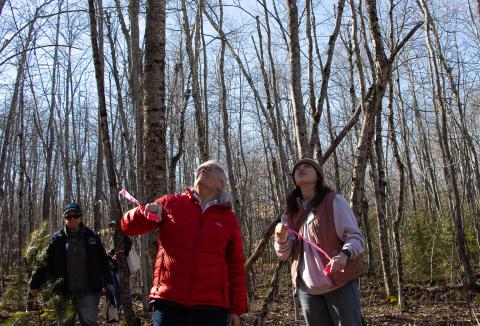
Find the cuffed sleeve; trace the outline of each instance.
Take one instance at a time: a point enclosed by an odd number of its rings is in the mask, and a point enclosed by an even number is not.
[[[357,223],[354,213],[347,201],[343,196],[336,194],[333,203],[333,212],[337,236],[344,241],[343,249],[349,250],[352,254],[350,258],[356,257],[364,251],[364,245],[365,241]]]
[[[140,235],[151,232],[158,228],[160,223],[147,219],[144,213],[144,206],[139,206],[128,211],[124,214],[120,222],[120,227],[122,231],[125,235],[131,236],[135,236]],[[162,210],[162,219],[165,212],[165,210]]]

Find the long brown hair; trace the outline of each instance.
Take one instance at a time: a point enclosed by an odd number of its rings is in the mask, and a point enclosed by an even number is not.
[[[313,198],[309,202],[311,208],[314,208],[320,205],[324,198],[333,190],[324,184],[324,180],[322,175],[317,173],[318,178],[315,187],[315,194]],[[300,189],[297,185],[289,194],[286,199],[286,214],[293,214],[297,213],[299,209],[297,201],[297,197],[303,199],[302,194]]]

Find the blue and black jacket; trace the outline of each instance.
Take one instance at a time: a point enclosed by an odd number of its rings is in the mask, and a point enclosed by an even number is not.
[[[53,293],[69,295],[67,266],[66,251],[67,236],[65,227],[56,232],[52,237],[47,249],[45,260],[32,274],[29,284],[30,289],[38,289],[49,279],[53,284]],[[81,223],[80,226],[83,230],[82,235],[87,256],[87,269],[89,289],[92,293],[100,293],[105,284],[112,284],[112,280],[109,267],[107,255],[99,237],[96,233]]]

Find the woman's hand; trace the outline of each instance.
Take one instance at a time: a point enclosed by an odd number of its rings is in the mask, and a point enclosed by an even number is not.
[[[285,223],[279,223],[276,225],[275,232],[275,241],[279,243],[285,243],[288,239],[288,225]]]
[[[327,270],[330,265],[330,272],[343,272],[345,267],[347,263],[348,257],[345,253],[342,252],[338,255],[333,257],[329,262],[326,267],[326,271]]]
[[[162,206],[156,203],[150,203],[145,206],[145,217],[146,215],[147,219],[152,220],[159,222],[161,222],[161,220]]]
[[[240,326],[241,324],[240,317],[238,315],[234,314],[230,314],[229,317],[228,326]]]

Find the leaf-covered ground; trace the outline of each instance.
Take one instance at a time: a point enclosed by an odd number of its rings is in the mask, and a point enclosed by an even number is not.
[[[405,295],[407,299],[407,303],[403,311],[396,304],[395,300],[387,301],[382,289],[374,279],[361,278],[361,286],[362,313],[367,325],[480,325],[480,294],[469,292],[456,285],[429,286],[409,285],[405,286]],[[281,289],[278,298],[272,307],[265,324],[278,326],[295,325],[304,325],[300,310],[297,314],[297,322],[295,322],[295,309],[288,289]],[[265,292],[251,305],[251,311],[244,316],[245,325],[253,325],[255,318],[263,303]]]
[[[379,282],[373,278],[362,278],[361,283],[362,310],[364,319],[368,325],[480,325],[480,294],[468,291],[457,285],[446,284],[434,286],[422,285],[405,285],[405,295],[407,302],[404,309],[400,310],[394,299],[386,300]],[[52,312],[46,314],[42,311],[30,312],[26,313],[21,303],[23,299],[19,292],[24,292],[23,288],[15,294],[4,292],[0,300],[1,304],[0,313],[0,325],[55,325],[51,318]],[[300,310],[296,315],[291,294],[291,288],[286,282],[282,282],[278,295],[267,316],[265,325],[285,326],[290,325],[304,325]],[[262,306],[268,291],[268,283],[256,289],[256,295],[250,305],[250,311],[242,317],[243,325],[253,325],[256,317]],[[151,321],[148,313],[143,314],[139,295],[135,295],[134,308],[142,318],[142,325],[150,325]],[[102,313],[99,320],[102,325],[107,325]],[[102,298],[100,310],[103,311],[104,305],[104,298]],[[10,300],[6,297],[10,295],[15,295]]]

